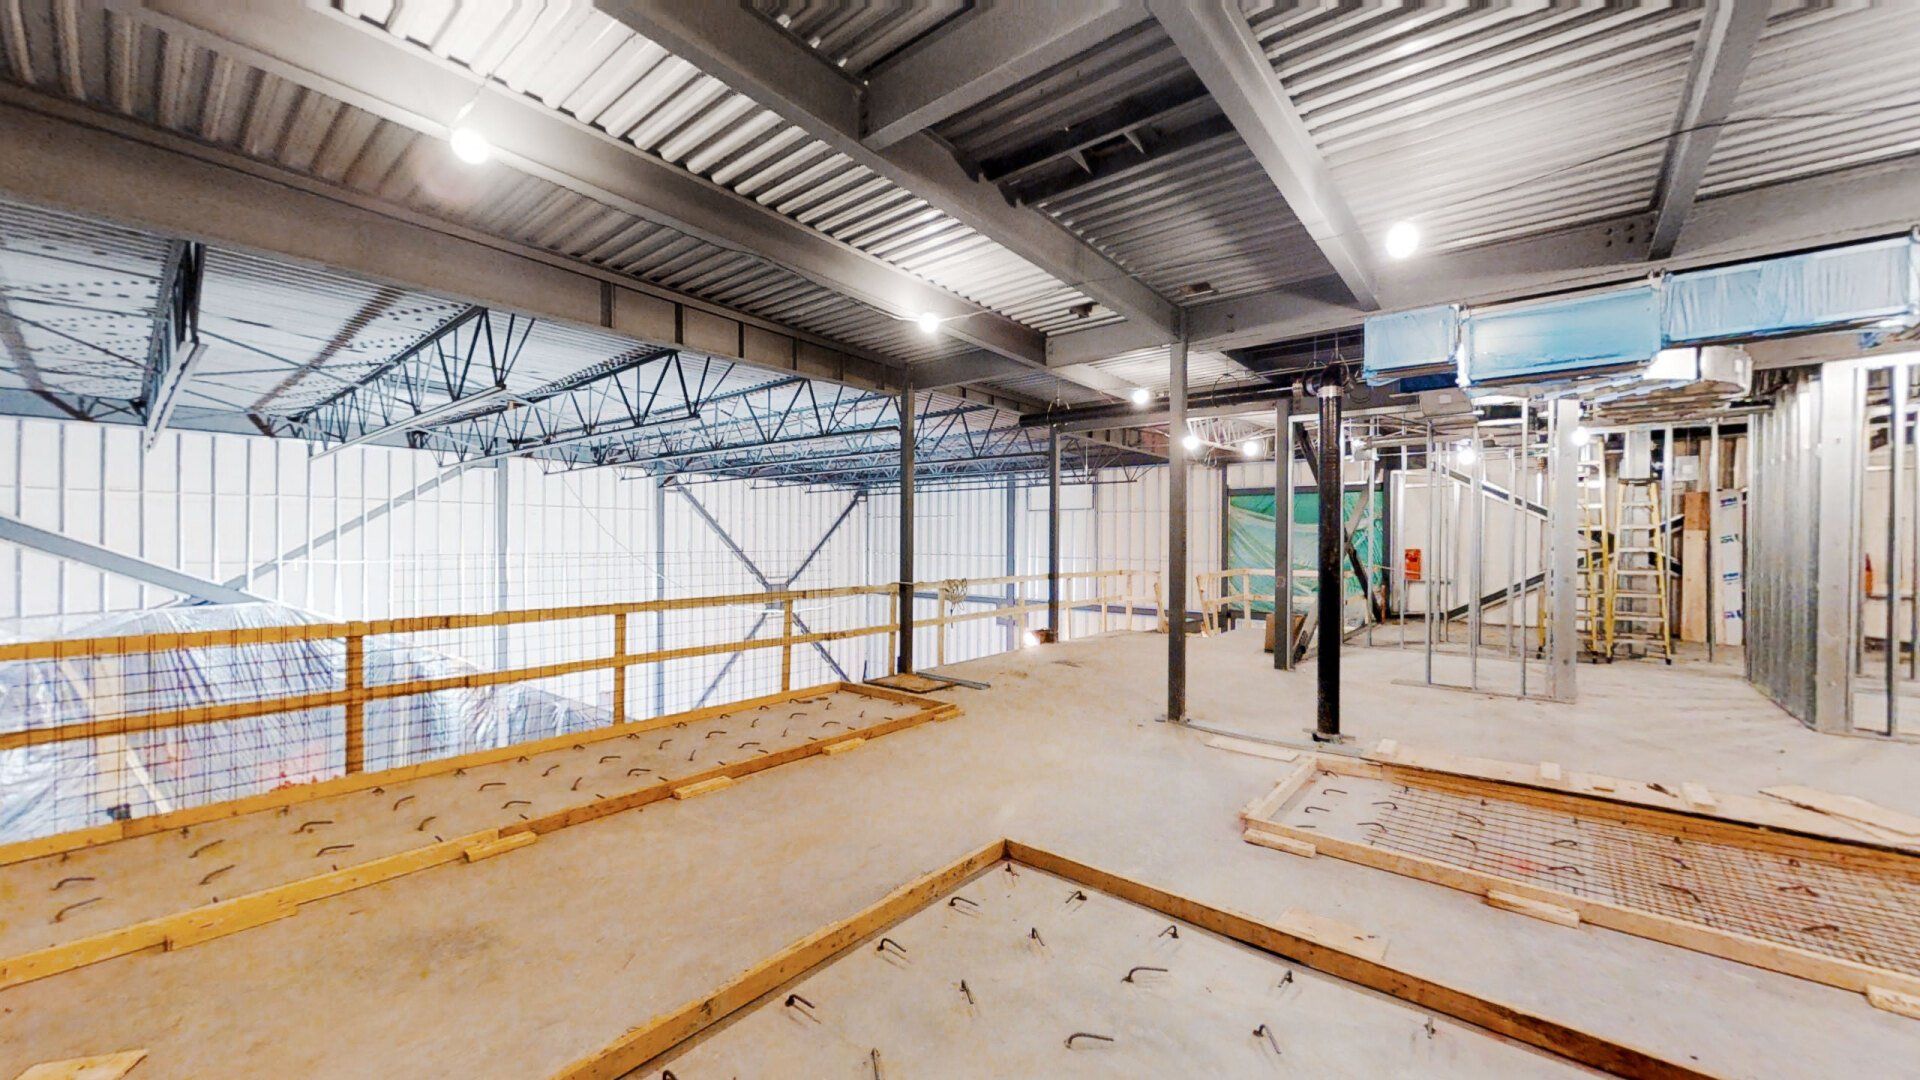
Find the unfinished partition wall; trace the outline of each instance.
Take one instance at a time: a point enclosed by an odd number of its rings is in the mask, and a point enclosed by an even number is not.
[[[1821,655],[1827,651],[1830,675],[1835,656],[1846,656],[1845,641],[1822,645],[1820,639],[1820,552],[1823,536],[1830,543],[1836,531],[1846,538],[1852,531],[1844,517],[1829,521],[1820,514],[1822,398],[1827,385],[1818,379],[1799,378],[1776,393],[1772,409],[1752,418],[1753,474],[1747,572],[1746,670],[1749,679],[1778,705],[1803,722],[1821,727],[1819,683]],[[1832,702],[1844,710],[1845,698]]]
[[[1801,375],[1775,392],[1773,407],[1753,424],[1753,485],[1747,618],[1749,678],[1788,712],[1818,730],[1841,734],[1911,736],[1920,680],[1915,654],[1916,506],[1920,506],[1920,462],[1916,459],[1915,410],[1919,395],[1913,353],[1823,364],[1817,376]]]

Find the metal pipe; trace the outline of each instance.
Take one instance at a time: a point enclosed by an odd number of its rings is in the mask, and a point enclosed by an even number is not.
[[[1010,480],[1005,484],[1004,505],[1004,574],[1010,578],[1019,576],[1017,537],[1018,497],[1016,485]],[[1025,617],[1008,616],[1006,650],[1011,651],[1020,648]],[[1005,586],[1005,604],[1010,607],[1018,602],[1018,584],[1010,580]]]
[[[1274,495],[1275,547],[1274,605],[1271,613],[1274,645],[1273,663],[1276,670],[1291,670],[1293,666],[1291,573],[1292,565],[1292,473],[1293,455],[1290,431],[1293,398],[1285,395],[1275,402],[1275,472]]]
[[[1897,730],[1900,585],[1900,516],[1902,508],[1900,478],[1905,466],[1904,440],[1905,436],[1906,390],[1905,368],[1897,367],[1887,368],[1889,401],[1888,431],[1889,463],[1886,544],[1886,662],[1885,677],[1887,732],[1890,736]]]
[[[1188,503],[1187,480],[1188,454],[1183,442],[1186,429],[1188,343],[1183,312],[1181,334],[1170,349],[1169,377],[1168,476],[1169,497],[1168,582],[1168,649],[1167,722],[1181,723],[1186,719],[1186,655]]]
[[[1425,473],[1423,484],[1428,532],[1422,567],[1422,610],[1425,651],[1425,682],[1431,686],[1434,682],[1435,611],[1434,596],[1435,574],[1440,566],[1438,550],[1440,499],[1437,488],[1441,473],[1436,464],[1434,431],[1432,422],[1426,424],[1426,442],[1423,462]]]
[[[1050,428],[1049,433],[1048,456],[1048,487],[1049,493],[1048,516],[1048,626],[1052,639],[1057,642],[1064,638],[1061,616],[1061,507],[1061,434],[1058,428]]]
[[[1486,480],[1485,451],[1481,444],[1480,430],[1477,424],[1472,430],[1470,445],[1474,451],[1472,488],[1470,496],[1469,518],[1471,537],[1466,546],[1472,560],[1469,572],[1469,663],[1470,687],[1479,689],[1479,657],[1484,629],[1483,597],[1485,508],[1486,500],[1484,492]]]
[[[654,541],[653,560],[654,582],[653,598],[660,601],[666,599],[667,587],[665,568],[667,486],[668,480],[655,480],[654,485]],[[653,716],[666,716],[666,664],[652,664],[653,682]],[[664,609],[653,613],[652,649],[657,652],[665,650],[666,613]]]
[[[915,416],[914,392],[910,382],[900,392],[900,469],[899,510],[898,653],[896,671],[903,674],[914,671],[914,602],[915,560],[914,556]]]
[[[1314,741],[1331,742],[1339,740],[1340,652],[1344,626],[1344,586],[1342,561],[1344,543],[1340,387],[1327,385],[1319,390],[1319,462],[1317,706]]]
[[[1721,606],[1719,584],[1716,572],[1716,552],[1718,544],[1718,530],[1715,522],[1718,512],[1719,499],[1721,438],[1719,421],[1715,420],[1710,426],[1707,458],[1708,528],[1704,572],[1706,580],[1708,609],[1705,630],[1708,660],[1711,664],[1716,658]]]

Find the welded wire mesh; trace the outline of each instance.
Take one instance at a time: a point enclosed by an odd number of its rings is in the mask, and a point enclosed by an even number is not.
[[[1674,831],[1638,814],[1594,811],[1574,800],[1548,795],[1490,795],[1483,785],[1438,781],[1396,783],[1369,807],[1365,820],[1354,826],[1370,845],[1541,887],[1893,971],[1920,975],[1920,860],[1850,860],[1841,854],[1822,855],[1819,846],[1760,833],[1735,839],[1709,830]],[[1347,778],[1329,778],[1329,787],[1354,788]]]

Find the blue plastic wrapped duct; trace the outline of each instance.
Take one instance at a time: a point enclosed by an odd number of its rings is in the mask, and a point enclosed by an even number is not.
[[[1381,385],[1410,376],[1455,371],[1460,341],[1461,308],[1457,305],[1447,304],[1367,318],[1364,323],[1364,350],[1363,373],[1368,384]]]
[[[1666,284],[1665,335],[1671,343],[1697,343],[1876,325],[1884,321],[1910,326],[1920,314],[1920,278],[1914,241],[1903,238],[1671,275]]]
[[[1662,348],[1660,293],[1653,285],[1645,285],[1470,314],[1465,323],[1468,348],[1461,382],[1466,385],[1527,380],[1551,374],[1612,369],[1647,362]]]

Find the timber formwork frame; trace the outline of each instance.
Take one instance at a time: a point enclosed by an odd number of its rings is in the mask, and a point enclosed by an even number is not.
[[[1861,993],[1876,1007],[1920,1019],[1920,822],[1857,801],[1799,789],[1774,789],[1784,801],[1714,792],[1695,782],[1668,785],[1565,771],[1555,762],[1533,766],[1402,748],[1389,739],[1359,759],[1305,753],[1278,786],[1242,811],[1246,841],[1308,858],[1321,854],[1481,895],[1490,905],[1567,926],[1592,924]]]
[[[158,946],[171,951],[295,915],[301,905],[455,862],[476,862],[532,843],[545,834],[673,798],[681,800],[721,790],[750,775],[818,755],[837,755],[894,732],[959,715],[959,706],[887,689],[848,683],[831,683],[733,703],[277,790],[255,796],[0,846],[0,873],[19,894],[47,896],[44,924],[13,924],[9,936],[40,939],[34,948],[0,958],[0,990]],[[138,872],[159,885],[169,866],[187,875],[184,885],[116,901],[107,884]],[[271,861],[275,852],[316,873],[247,871],[239,864],[249,858]],[[722,760],[712,764],[679,757],[681,742]],[[171,900],[208,893],[216,897],[163,910]],[[110,874],[123,850],[133,869]],[[235,881],[257,887],[223,899]]]
[[[959,891],[990,873],[1019,873],[1020,866],[1056,877],[1075,887],[1063,897],[1069,908],[1092,891],[1144,908],[1176,922],[1167,932],[1177,938],[1183,923],[1252,949],[1585,1066],[1624,1077],[1690,1078],[1708,1075],[1635,1047],[1385,964],[1378,940],[1353,928],[1296,909],[1275,923],[1265,923],[1011,839],[994,841],[895,890],[867,908],[809,934],[705,994],[641,1024],[608,1045],[557,1070],[553,1080],[614,1080],[654,1066],[676,1049],[753,1005],[791,1007],[801,1002],[781,995],[809,974],[879,937],[881,950],[901,945],[881,936],[900,923],[946,898],[950,907],[978,903]],[[1067,1037],[1066,1051],[1114,1044],[1114,1036],[1083,1032]],[[875,1075],[884,1075],[878,1050],[870,1058]],[[1045,946],[1041,930],[1036,926],[1031,937]]]

